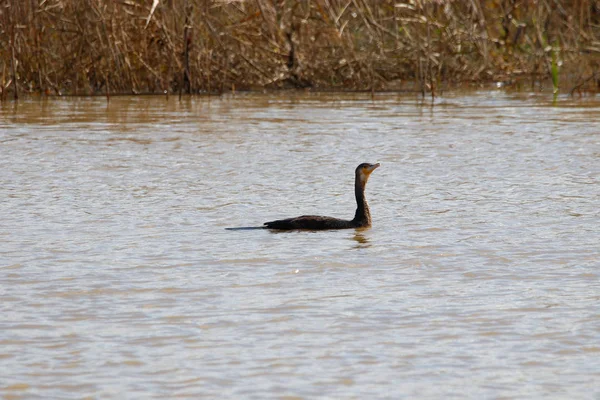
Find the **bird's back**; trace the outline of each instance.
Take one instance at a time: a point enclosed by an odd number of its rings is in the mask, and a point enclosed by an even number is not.
[[[358,227],[351,221],[323,216],[306,215],[298,217],[272,221],[264,223],[265,227],[270,229],[287,230],[303,229],[306,230],[317,230],[338,229],[353,228]]]

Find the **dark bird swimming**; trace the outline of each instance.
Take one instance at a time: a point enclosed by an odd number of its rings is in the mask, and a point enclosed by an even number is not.
[[[371,173],[381,165],[378,163],[374,164],[362,163],[355,169],[355,193],[357,208],[353,220],[346,220],[323,216],[307,215],[291,218],[272,221],[264,223],[263,228],[278,230],[320,230],[339,229],[362,228],[370,227],[372,222],[370,211],[365,195],[365,187]]]

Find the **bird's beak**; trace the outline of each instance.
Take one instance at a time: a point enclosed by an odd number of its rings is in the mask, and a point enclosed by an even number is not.
[[[370,173],[374,171],[374,170],[380,166],[380,163],[375,163],[377,164],[373,164],[368,168],[368,172]]]

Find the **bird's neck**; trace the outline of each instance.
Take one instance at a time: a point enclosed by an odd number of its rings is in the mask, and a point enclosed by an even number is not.
[[[371,226],[371,219],[370,210],[364,193],[365,189],[366,182],[361,181],[360,177],[356,175],[355,184],[355,195],[357,203],[357,208],[354,219],[353,221],[360,226]]]

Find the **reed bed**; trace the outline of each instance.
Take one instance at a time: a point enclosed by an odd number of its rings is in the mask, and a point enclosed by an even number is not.
[[[290,88],[312,88],[318,90],[413,90],[435,95],[440,89],[453,85],[490,83],[538,88],[548,84],[556,91],[577,93],[600,90],[600,2],[588,0],[428,0],[249,0],[245,1],[173,0],[0,0],[0,98],[29,93],[84,95],[134,93],[220,93],[231,90]]]

